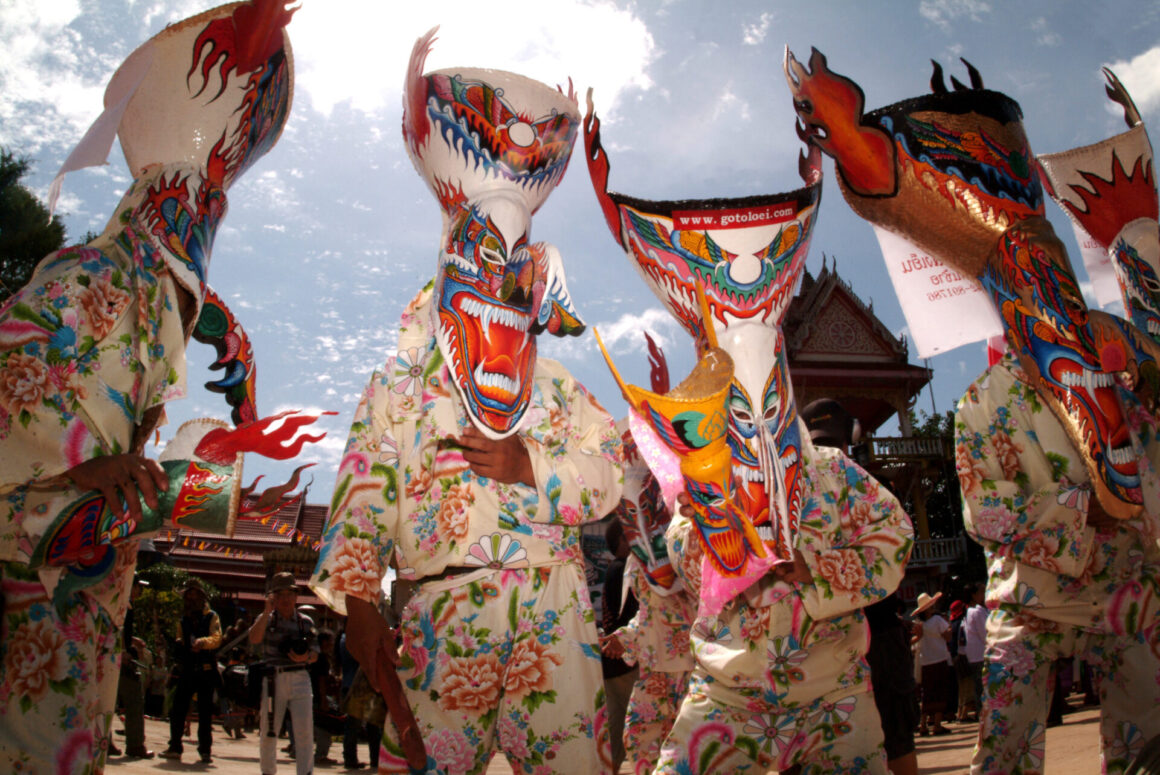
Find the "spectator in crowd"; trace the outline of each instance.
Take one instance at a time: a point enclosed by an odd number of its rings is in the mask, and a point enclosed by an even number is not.
[[[639,608],[632,589],[624,590],[624,580],[625,562],[629,554],[629,547],[621,524],[615,517],[608,525],[605,532],[606,545],[615,558],[607,565],[603,586],[602,629],[605,634],[611,634],[632,620]],[[623,734],[627,709],[632,690],[639,673],[637,666],[628,664],[622,657],[622,648],[619,654],[602,653],[602,666],[606,697],[607,720],[611,743],[613,771],[617,772],[626,755]]]
[[[272,578],[264,610],[249,630],[249,642],[256,646],[260,644],[260,653],[270,673],[264,681],[259,709],[259,755],[261,772],[265,775],[276,775],[277,733],[281,728],[286,711],[290,710],[295,748],[294,755],[297,775],[311,775],[313,768],[310,741],[313,736],[313,707],[311,679],[307,668],[319,659],[319,646],[313,620],[297,610],[298,589],[294,576],[288,572],[279,572]]]
[[[975,584],[971,590],[970,603],[961,635],[963,641],[960,647],[960,652],[966,655],[972,678],[972,693],[977,714],[982,714],[982,682],[983,660],[986,643],[986,625],[988,613],[984,603],[984,588],[982,584]]]
[[[942,595],[941,591],[932,596],[924,592],[919,595],[912,616],[918,618],[921,624],[915,636],[919,645],[919,662],[921,666],[922,714],[919,727],[919,734],[924,736],[929,733],[936,735],[948,734],[950,730],[941,723],[949,704],[949,696],[954,676],[948,647],[951,631],[950,625],[945,618],[935,613],[935,606]]]
[[[968,710],[977,712],[977,706],[973,699],[973,684],[969,664],[963,647],[965,620],[967,605],[963,600],[954,600],[949,607],[951,631],[948,647],[956,680],[954,685],[955,691],[952,705],[955,709],[955,721],[966,722],[968,718]]]
[[[219,615],[210,607],[208,597],[199,580],[195,578],[189,581],[183,591],[183,615],[177,629],[175,654],[178,671],[176,687],[170,717],[170,738],[168,747],[162,754],[162,758],[180,760],[183,752],[182,737],[191,700],[195,693],[198,699],[198,751],[203,764],[212,762],[212,724],[215,708],[214,693],[220,682],[215,655],[223,640]]]
[[[323,629],[318,632],[319,657],[309,668],[311,678],[314,706],[314,715],[315,765],[328,766],[338,762],[329,756],[333,736],[332,725],[337,718],[337,705],[335,698],[337,683],[334,679],[334,653],[335,641],[333,631]]]
[[[358,760],[358,739],[365,733],[368,742],[370,769],[377,773],[382,734],[382,727],[359,718],[348,710],[344,723],[343,738],[343,759],[344,767],[349,770],[358,770],[368,765]],[[359,667],[358,663],[346,647],[346,631],[339,637],[338,652],[341,671],[341,690],[343,698],[349,695]]]
[[[144,641],[136,635],[135,628],[134,605],[144,587],[150,583],[136,575],[130,594],[130,603],[122,629],[123,645],[117,702],[123,708],[125,729],[126,756],[130,758],[149,759],[154,758],[154,752],[146,749],[144,724],[145,702],[144,682],[146,678],[142,673],[142,660],[146,657],[147,651]],[[117,755],[121,752],[111,742],[109,755]]]

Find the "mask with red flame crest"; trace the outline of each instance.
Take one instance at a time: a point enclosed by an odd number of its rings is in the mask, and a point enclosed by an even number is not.
[[[545,329],[555,335],[578,335],[583,329],[566,289],[560,255],[550,243],[530,243],[531,218],[564,176],[580,122],[574,96],[525,77],[503,71],[460,68],[423,73],[422,69],[434,38],[433,29],[415,44],[405,86],[403,132],[410,158],[439,201],[444,217],[433,310],[436,340],[472,422],[489,438],[501,439],[515,432],[531,397],[537,334]]]
[[[119,109],[114,103],[126,102],[116,130],[133,177],[144,179],[153,170],[164,169],[165,173],[149,181],[140,218],[145,230],[154,236],[173,278],[201,303],[205,293],[211,250],[215,232],[226,211],[226,190],[258,159],[274,146],[289,115],[293,83],[292,59],[285,28],[294,10],[286,11],[284,0],[256,0],[221,6],[167,27],[132,53],[113,76],[105,92],[106,111]]]
[[[1156,341],[1160,341],[1160,201],[1157,192],[1151,143],[1139,112],[1127,91],[1111,70],[1104,68],[1108,97],[1122,106],[1129,130],[1094,144],[1058,153],[1040,155],[1039,160],[1050,194],[1078,226],[1108,254],[1120,287],[1125,310],[1134,325]],[[1088,267],[1092,275],[1100,269]]]
[[[966,276],[976,277],[991,297],[1004,324],[1008,343],[1042,398],[1064,426],[1083,457],[1099,502],[1109,514],[1125,519],[1138,513],[1142,497],[1137,459],[1131,447],[1116,379],[1121,373],[1135,386],[1155,370],[1155,347],[1129,323],[1086,306],[1064,248],[1044,215],[1043,193],[1022,123],[1020,107],[1006,95],[983,89],[978,72],[968,64],[970,88],[953,79],[954,91],[948,91],[937,63],[930,95],[908,100],[863,115],[864,96],[856,83],[829,70],[825,58],[814,50],[808,71],[787,51],[785,67],[804,139],[835,158],[840,187],[849,205],[866,220],[901,235]]]
[[[696,339],[699,354],[705,355],[709,339],[697,298],[697,285],[702,286],[714,337],[720,348],[732,357],[734,371],[728,394],[728,440],[731,451],[736,508],[749,518],[772,558],[791,558],[802,493],[801,453],[803,444],[785,357],[781,324],[804,265],[821,195],[820,155],[815,152],[801,160],[800,171],[807,186],[793,192],[744,198],[695,201],[647,201],[608,191],[609,161],[600,141],[599,124],[590,101],[585,123],[585,142],[590,174],[609,228],[645,281],[680,324]]]

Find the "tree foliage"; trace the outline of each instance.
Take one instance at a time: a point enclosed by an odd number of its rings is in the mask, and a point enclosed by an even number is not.
[[[19,181],[29,172],[30,161],[0,147],[0,303],[26,284],[37,264],[47,255],[63,246],[66,238],[65,228],[59,217],[54,215],[50,221],[47,208]]]
[[[172,657],[172,646],[183,611],[182,590],[193,576],[189,572],[164,562],[158,562],[138,572],[138,577],[148,582],[148,586],[133,603],[135,634],[142,638],[153,653],[162,652]],[[212,584],[201,582],[212,604],[220,593]]]

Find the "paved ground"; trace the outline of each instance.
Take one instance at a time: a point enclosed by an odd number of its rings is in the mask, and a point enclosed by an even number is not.
[[[181,772],[217,775],[257,775],[259,771],[256,732],[241,740],[230,739],[216,727],[212,764],[202,764],[198,759],[195,739],[185,739],[185,757],[181,763],[159,759],[143,760],[109,759],[108,775],[158,775]],[[1047,764],[1052,775],[1088,775],[1099,772],[1097,709],[1083,709],[1066,715],[1062,726],[1049,729],[1047,735]],[[920,773],[931,774],[966,773],[977,726],[973,724],[951,724],[952,735],[918,738]],[[166,722],[146,720],[146,733],[149,747],[160,753],[169,734]],[[490,766],[487,775],[509,775],[511,771],[504,759],[496,758]],[[279,773],[294,773],[294,763],[279,752]],[[341,765],[315,768],[316,775],[345,772]],[[341,743],[336,743],[330,755],[341,761]],[[360,749],[360,757],[366,762],[366,746]],[[279,749],[286,743],[280,740]],[[626,766],[621,773],[629,772]]]

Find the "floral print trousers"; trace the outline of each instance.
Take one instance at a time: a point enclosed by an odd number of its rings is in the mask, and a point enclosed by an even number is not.
[[[867,681],[789,709],[770,705],[723,686],[697,668],[690,677],[689,688],[673,728],[663,746],[655,773],[676,775],[734,773],[764,774],[770,770],[783,770],[795,764],[801,765],[801,775],[833,775],[837,773],[887,775],[881,722]]]
[[[634,685],[628,708],[625,727],[625,746],[632,764],[633,775],[647,775],[653,771],[659,758],[662,745],[673,725],[688,685],[689,671],[671,672],[644,670]]]
[[[611,772],[611,754],[605,718],[603,681],[595,624],[582,569],[575,562],[552,566],[468,574],[466,582],[455,578],[423,583],[405,607],[400,621],[401,657],[398,672],[428,748],[427,772],[442,775],[482,774],[495,751],[501,752],[514,764],[514,771],[538,775],[567,771],[595,775]],[[411,773],[397,743],[395,729],[389,722],[384,728],[380,773]]]
[[[19,562],[0,564],[0,590],[5,608],[0,621],[0,772],[24,775],[101,775],[104,770],[119,677],[121,634],[105,610],[85,595],[73,595],[59,612],[35,573]]]
[[[1160,643],[1160,625],[1154,624],[1140,633],[1122,636],[1093,632],[1037,618],[1029,614],[1002,608],[992,610],[987,620],[987,643],[983,666],[983,703],[979,736],[970,771],[974,775],[1031,775],[1045,772],[1044,759],[1051,665],[1059,657],[1075,656],[1084,659],[1094,671],[1100,702],[1100,732],[1103,767],[1105,773],[1122,773],[1145,742],[1160,732]]]

